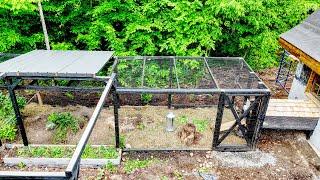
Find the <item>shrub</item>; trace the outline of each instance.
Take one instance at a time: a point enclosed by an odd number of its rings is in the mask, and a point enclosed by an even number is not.
[[[16,137],[17,132],[15,115],[11,101],[10,97],[8,95],[4,95],[4,94],[0,92],[0,105],[1,103],[0,110],[0,139],[3,140],[13,141]],[[21,111],[25,106],[26,104],[26,99],[23,97],[17,96],[17,99],[18,105]]]
[[[65,142],[67,137],[67,133],[71,130],[74,134],[75,133],[79,130],[79,120],[72,115],[68,112],[63,112],[65,113],[53,113],[49,115],[47,120],[47,125],[49,124],[53,124],[55,125],[54,130],[55,128],[55,133],[53,138],[54,142]]]

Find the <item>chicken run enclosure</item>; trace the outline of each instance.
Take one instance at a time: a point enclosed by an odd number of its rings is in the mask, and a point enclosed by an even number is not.
[[[13,104],[19,132],[24,146],[29,146],[34,143],[33,138],[39,131],[26,128],[17,101],[15,91],[26,90],[88,93],[99,92],[100,98],[81,134],[75,142],[76,148],[64,172],[0,172],[1,177],[21,178],[21,177],[78,178],[81,157],[87,144],[101,144],[120,148],[124,151],[214,150],[221,151],[247,151],[255,149],[264,120],[270,96],[270,91],[249,66],[242,57],[191,57],[169,56],[147,56],[121,57],[113,56],[113,52],[103,51],[53,51],[37,50],[10,59],[0,64],[0,73],[4,83],[0,86],[1,90],[7,90]],[[89,139],[92,136],[103,136],[102,140]],[[62,86],[55,82],[62,80],[69,82]],[[109,76],[98,76],[101,71],[107,72]],[[90,87],[82,82],[91,82]],[[95,133],[95,128],[99,128],[101,130]],[[123,146],[122,139],[126,139]],[[2,142],[2,147],[6,144]]]

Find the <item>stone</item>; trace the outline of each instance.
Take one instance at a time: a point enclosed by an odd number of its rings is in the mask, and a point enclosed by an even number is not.
[[[194,154],[192,153],[190,153],[190,157],[193,157]]]

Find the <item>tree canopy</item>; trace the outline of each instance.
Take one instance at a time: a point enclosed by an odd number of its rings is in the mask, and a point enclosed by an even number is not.
[[[182,56],[186,55],[199,56],[243,56],[255,69],[259,69],[274,66],[277,62],[277,54],[280,49],[278,42],[278,36],[296,25],[320,6],[320,0],[208,0],[204,1],[196,0],[192,1],[182,0],[110,0],[106,1],[96,0],[71,0],[59,1],[49,0],[42,3],[52,49],[114,50],[117,55],[177,55]],[[2,0],[0,4],[0,52],[12,52],[16,53],[25,52],[35,49],[45,49],[39,14],[35,0]]]

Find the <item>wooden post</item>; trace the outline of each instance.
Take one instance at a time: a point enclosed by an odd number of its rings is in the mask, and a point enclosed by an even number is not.
[[[313,71],[312,71],[308,80],[306,88],[306,92],[308,92],[312,91],[313,82],[316,76],[316,73]]]
[[[45,41],[46,46],[47,50],[50,50],[49,39],[48,35],[45,21],[42,8],[41,1],[39,0],[38,3],[38,5],[40,17],[41,22],[44,35]]]
[[[39,0],[38,3],[39,12],[40,16],[40,20],[41,22],[44,35],[46,48],[48,50],[50,50],[49,38],[48,35],[45,21],[42,8],[41,1]],[[36,94],[38,101],[39,105],[43,105],[43,101],[41,95],[39,91],[37,91]]]

